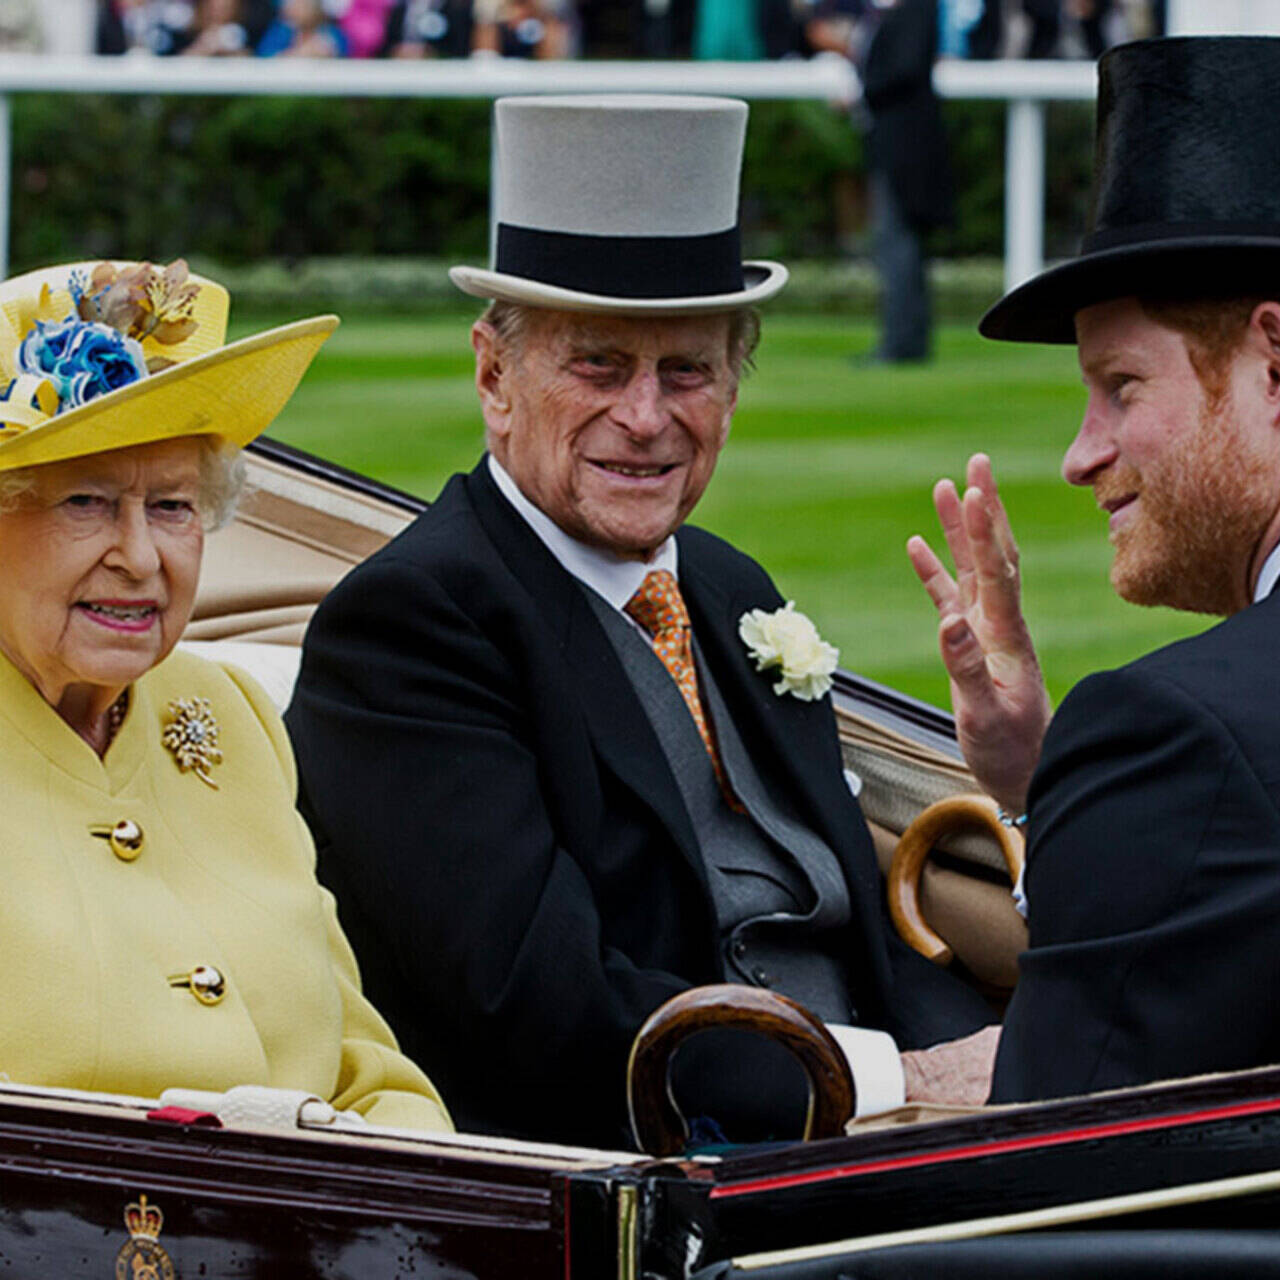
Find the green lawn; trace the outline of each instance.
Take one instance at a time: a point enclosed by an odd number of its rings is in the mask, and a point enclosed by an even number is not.
[[[840,649],[842,665],[944,706],[949,700],[936,653],[933,614],[907,563],[903,547],[911,532],[935,532],[928,492],[938,475],[960,476],[968,454],[979,447],[991,454],[1022,550],[1027,611],[1055,701],[1087,671],[1116,664],[1204,625],[1202,619],[1123,604],[1109,592],[1105,525],[1088,492],[1071,489],[1057,475],[1060,458],[1078,420],[1083,398],[1072,349],[987,343],[962,326],[941,331],[938,359],[926,368],[852,368],[846,356],[873,343],[870,325],[772,314],[767,317],[757,372],[745,382],[733,435],[696,519],[764,561],[781,587]],[[433,497],[451,472],[471,467],[482,446],[465,315],[453,319],[350,319],[328,345],[271,434],[424,497]],[[240,320],[239,333],[262,327],[264,317]]]

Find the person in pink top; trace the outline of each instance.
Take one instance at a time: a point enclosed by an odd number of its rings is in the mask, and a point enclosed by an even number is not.
[[[388,20],[394,0],[349,0],[346,10],[337,18],[337,23],[346,39],[348,57],[371,57],[377,54],[385,42]]]

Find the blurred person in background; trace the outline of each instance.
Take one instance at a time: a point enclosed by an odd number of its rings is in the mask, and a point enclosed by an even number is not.
[[[1113,0],[1065,0],[1064,7],[1068,15],[1078,23],[1083,41],[1089,57],[1096,60],[1114,40],[1110,38],[1110,20],[1114,12]]]
[[[1023,0],[1020,6],[1012,6],[1008,0],[941,0],[941,49],[942,55],[986,59],[1002,56],[1041,58],[1083,55],[1095,59],[1112,46],[1125,40],[1145,38],[1164,34],[1166,6],[1164,0]]]
[[[971,34],[983,13],[983,0],[939,0],[939,56],[944,57],[966,58],[970,56],[969,45]]]
[[[0,52],[42,52],[45,47],[45,38],[36,0],[0,0]]]
[[[101,0],[97,16],[96,52],[104,54],[120,54],[137,51],[166,56],[188,52],[226,56],[252,52],[272,19],[275,0]]]
[[[797,7],[789,0],[699,0],[695,11],[692,44],[693,57],[703,60],[733,60],[742,61],[781,57],[797,51],[799,30]]]
[[[194,19],[195,4],[160,0],[100,0],[98,13],[97,52],[105,54],[122,54],[128,52],[141,52],[162,55],[174,54],[178,41]]]
[[[575,25],[571,0],[474,0],[472,46],[473,53],[541,59],[565,58],[573,53]]]
[[[1006,16],[1007,0],[983,0],[983,13],[977,24],[969,31],[968,56],[975,59],[992,59],[1002,56],[1023,56],[1035,59],[1056,57],[1060,30],[1060,0],[1019,0],[1019,5],[1030,29],[1025,49],[1013,54],[1006,48]]]
[[[394,5],[394,0],[328,0],[328,7],[345,39],[347,56],[359,58],[373,57],[379,53],[385,42],[389,17]]]
[[[388,17],[381,55],[398,58],[450,57],[467,56],[471,47],[471,0],[397,0]]]
[[[807,0],[760,0],[761,6],[760,22],[766,49],[766,56],[773,58],[802,55],[803,49],[803,22],[808,10]]]
[[[278,16],[266,31],[256,50],[259,57],[291,56],[329,58],[346,56],[348,47],[345,34],[332,20],[323,0],[282,0]]]
[[[266,26],[266,21],[251,31],[249,8],[256,7],[259,11],[257,17],[261,20],[264,12],[269,20],[271,3],[249,6],[242,0],[199,0],[189,32],[189,41],[174,51],[184,55],[209,56],[244,56],[252,54],[255,38],[261,36]]]
[[[574,9],[580,55],[589,58],[635,58],[680,59],[692,56],[693,29],[698,0],[575,0]],[[790,0],[769,0],[769,3],[790,3]]]
[[[669,59],[691,49],[692,35],[693,5],[687,0],[632,0],[629,56]],[[584,49],[589,57],[598,48],[598,31],[611,16],[616,23],[616,11],[610,15],[608,5],[600,0],[580,0],[578,8],[583,27]]]
[[[922,361],[929,355],[932,322],[924,244],[928,231],[953,220],[953,197],[946,141],[932,78],[939,28],[937,0],[818,0],[805,26],[805,36],[812,48],[840,53],[853,63],[863,81],[863,112],[868,120],[867,162],[871,209],[872,256],[881,283],[881,333],[876,350],[858,360],[891,363]]]
[[[765,48],[760,27],[759,0],[699,0],[695,14],[693,41],[693,56],[700,60],[721,60],[744,61],[759,60],[765,58]]]

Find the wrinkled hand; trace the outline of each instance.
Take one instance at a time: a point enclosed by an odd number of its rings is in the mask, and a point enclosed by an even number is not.
[[[901,1057],[905,1081],[906,1102],[915,1102],[975,1106],[985,1104],[990,1093],[1001,1028],[993,1024],[961,1039],[943,1043],[928,1049],[904,1052]]]
[[[980,786],[1011,814],[1021,813],[1051,713],[1048,695],[1021,607],[1017,549],[987,456],[978,453],[969,460],[963,500],[950,480],[940,480],[933,490],[934,505],[956,568],[955,579],[922,537],[914,536],[907,543],[908,558],[939,612],[939,647],[949,676],[958,738],[964,757]]]

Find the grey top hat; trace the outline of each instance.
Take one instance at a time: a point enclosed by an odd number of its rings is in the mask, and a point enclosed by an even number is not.
[[[557,309],[636,315],[665,315],[722,311],[763,301],[780,291],[787,279],[786,268],[770,261],[742,262],[738,222],[739,177],[747,117],[747,104],[732,99],[650,95],[503,98],[496,103],[497,219],[496,259],[492,270],[460,266],[449,271],[454,284],[471,295]]]
[[[985,336],[1007,340],[1074,343],[1074,314],[1086,306],[1122,296],[1280,296],[1280,125],[1273,112],[1275,87],[1280,78],[1280,39],[1263,37],[1187,37],[1136,42],[1112,49],[1100,61],[1093,211],[1079,257],[1041,274],[1010,292],[989,310],[978,327]]]

